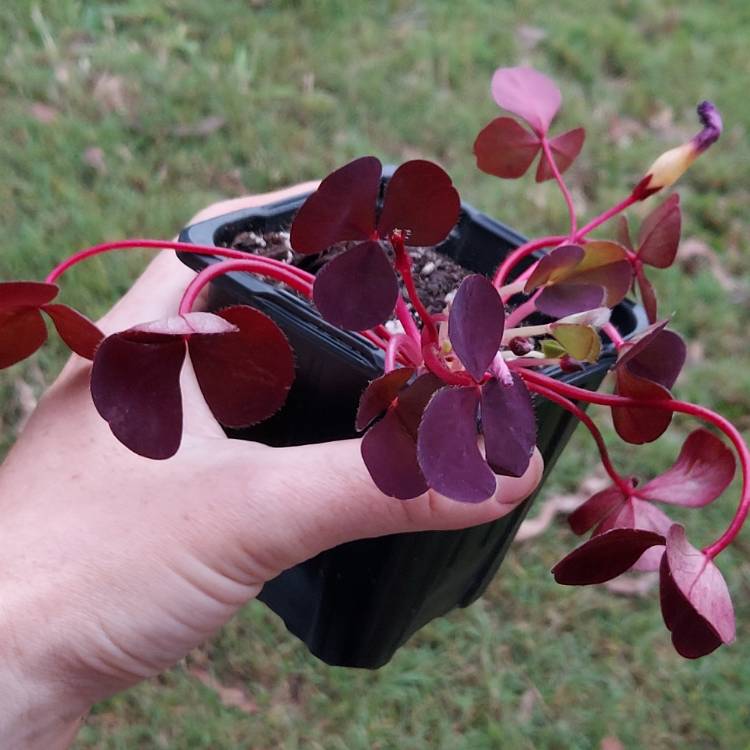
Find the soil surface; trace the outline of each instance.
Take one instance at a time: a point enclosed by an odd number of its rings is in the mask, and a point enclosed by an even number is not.
[[[408,248],[412,263],[414,281],[421,299],[429,311],[434,314],[440,313],[445,308],[447,295],[456,290],[462,279],[470,273],[450,258],[438,252],[432,247]],[[351,243],[341,243],[327,251],[325,255],[305,255],[293,252],[289,243],[289,233],[285,231],[276,231],[261,233],[246,231],[237,235],[231,244],[233,248],[271,258],[296,266],[314,274],[329,260],[345,251]]]

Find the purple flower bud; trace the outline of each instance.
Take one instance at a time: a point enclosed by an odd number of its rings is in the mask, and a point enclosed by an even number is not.
[[[569,355],[565,355],[560,358],[559,366],[563,373],[571,373],[580,371],[584,369],[583,363]]]
[[[707,100],[700,103],[697,108],[697,112],[700,120],[703,126],[703,130],[692,139],[699,154],[704,151],[715,142],[719,139],[723,129],[723,121],[720,113],[713,103]]]

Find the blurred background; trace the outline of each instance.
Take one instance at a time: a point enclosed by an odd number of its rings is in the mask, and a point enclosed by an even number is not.
[[[725,135],[678,184],[684,211],[683,246],[676,267],[652,276],[675,328],[689,338],[689,364],[675,390],[718,410],[750,432],[749,273],[750,149],[746,140],[750,118],[750,5],[744,0],[501,2],[494,0],[217,0],[5,1],[0,8],[0,278],[41,278],[60,257],[109,238],[173,236],[196,210],[215,200],[319,177],[353,157],[371,153],[392,164],[415,156],[437,160],[451,173],[463,198],[528,235],[565,230],[566,210],[553,183],[502,182],[476,171],[470,148],[479,129],[499,113],[489,94],[490,76],[497,66],[532,64],[556,79],[565,99],[557,130],[584,124],[588,134],[582,155],[567,175],[582,217],[592,216],[624,195],[657,155],[698,130],[694,107],[703,98],[712,98],[724,113]],[[545,512],[535,527],[528,524],[483,600],[423,628],[386,667],[374,673],[330,668],[314,660],[263,605],[254,602],[212,641],[167,674],[94,708],[76,748],[443,749],[599,750],[750,747],[750,537],[747,532],[721,560],[738,609],[738,642],[696,663],[676,656],[663,627],[653,580],[627,580],[617,591],[555,586],[548,570],[576,541],[556,509],[568,509],[597,483],[596,459],[587,435],[578,433],[532,515]],[[0,373],[0,452],[5,452],[40,394],[62,363],[63,353],[54,343],[30,361]],[[125,291],[146,260],[145,252],[94,259],[70,274],[63,296],[95,318]],[[671,463],[692,424],[678,418],[670,435],[648,450],[614,449],[620,467],[647,476]],[[705,513],[683,515],[698,543],[706,543],[725,525],[736,500],[736,486]],[[611,438],[608,415],[596,412],[597,421]]]

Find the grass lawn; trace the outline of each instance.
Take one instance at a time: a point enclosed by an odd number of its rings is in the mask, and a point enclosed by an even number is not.
[[[417,0],[109,0],[5,1],[0,7],[0,218],[4,231],[0,278],[41,278],[56,259],[88,244],[130,236],[171,237],[194,211],[216,199],[318,177],[352,157],[372,153],[389,163],[420,156],[436,159],[450,172],[464,198],[529,235],[564,230],[567,212],[552,183],[500,182],[475,170],[470,148],[477,131],[498,112],[487,91],[494,67],[528,62],[553,75],[565,94],[561,126],[586,125],[589,139],[569,178],[583,216],[616,201],[658,154],[696,130],[695,103],[713,98],[725,114],[725,136],[681,181],[685,244],[691,252],[681,266],[654,277],[676,328],[691,338],[690,365],[676,391],[731,416],[746,432],[750,430],[748,215],[750,200],[750,55],[750,5],[745,1],[570,0],[565,3]],[[250,604],[216,639],[165,675],[95,708],[76,748],[407,750],[415,749],[653,750],[750,748],[750,539],[746,534],[722,560],[737,607],[738,642],[695,664],[676,657],[662,624],[655,593],[619,598],[605,591],[564,589],[553,584],[548,570],[575,542],[561,522],[540,537],[515,547],[482,601],[425,627],[385,668],[373,673],[329,668],[314,660],[261,604]],[[0,451],[8,450],[22,415],[62,363],[62,349],[53,345],[25,364],[0,372]],[[146,258],[138,253],[93,260],[72,274],[64,298],[97,317],[126,289]],[[668,464],[691,424],[677,419],[671,437],[652,450],[616,449],[620,465],[645,475]],[[576,434],[547,494],[573,491],[596,462],[586,434]],[[690,527],[699,543],[714,537],[727,519],[736,496],[729,494]],[[715,251],[724,278],[705,261],[706,247]],[[598,422],[611,435],[604,413]]]

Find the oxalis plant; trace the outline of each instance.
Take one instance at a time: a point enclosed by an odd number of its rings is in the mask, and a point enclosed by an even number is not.
[[[685,342],[659,317],[656,296],[645,272],[671,266],[678,250],[681,222],[679,196],[674,192],[654,208],[632,235],[624,211],[668,188],[722,133],[721,115],[709,101],[697,106],[702,129],[688,142],[662,154],[621,201],[581,226],[563,175],[579,154],[586,135],[581,127],[553,136],[549,129],[561,105],[560,91],[545,75],[528,68],[497,69],[491,87],[496,104],[516,117],[499,116],[482,129],[473,146],[479,169],[501,178],[521,178],[537,160],[536,181],[556,181],[569,212],[569,232],[531,240],[508,255],[490,277],[468,274],[440,313],[432,315],[418,295],[408,248],[439,245],[457,223],[461,202],[449,176],[438,166],[422,159],[406,162],[393,173],[381,198],[381,163],[374,157],[359,158],[330,174],[300,208],[290,230],[293,250],[329,258],[316,277],[295,266],[226,248],[140,239],[104,244],[78,252],[52,270],[43,282],[13,281],[0,283],[0,367],[7,367],[31,355],[47,338],[46,315],[73,352],[91,360],[92,400],[117,439],[140,456],[165,460],[178,450],[183,430],[179,375],[187,354],[211,412],[226,427],[246,427],[268,418],[282,406],[294,377],[294,358],[287,339],[275,323],[254,308],[238,305],[212,313],[192,311],[201,290],[219,274],[245,272],[275,280],[314,302],[326,321],[359,333],[385,352],[385,372],[362,393],[355,426],[363,433],[362,456],[375,484],[386,494],[407,501],[431,489],[460,502],[480,503],[494,494],[498,476],[520,476],[527,468],[537,437],[532,395],[547,399],[580,419],[592,436],[612,485],[587,500],[569,518],[574,533],[591,536],[553,568],[556,581],[571,585],[599,584],[630,570],[660,570],[660,607],[678,653],[689,658],[700,657],[735,639],[734,608],[715,559],[737,536],[750,508],[750,455],[738,430],[724,418],[706,408],[674,398],[670,391],[685,361]],[[105,337],[86,316],[56,301],[59,279],[71,266],[100,253],[135,247],[167,248],[218,257],[190,283],[173,318],[147,322]],[[666,431],[675,412],[689,415],[706,424],[688,435],[671,469],[647,480],[619,474],[610,459],[602,435],[580,404],[608,406],[618,435],[630,444],[652,443]],[[689,542],[684,527],[671,521],[662,506],[703,507],[717,499],[733,479],[737,454],[744,475],[738,510],[723,535],[700,549]],[[614,395],[593,393],[549,377],[550,366],[569,373],[597,361],[604,350],[616,352]],[[626,341],[609,321],[610,310],[636,288],[651,325]],[[591,231],[617,218],[615,240],[590,239]]]

